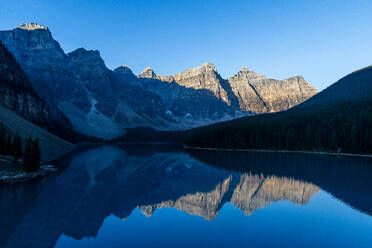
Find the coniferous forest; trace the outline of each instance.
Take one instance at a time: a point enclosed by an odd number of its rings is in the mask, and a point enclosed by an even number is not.
[[[0,155],[5,155],[12,156],[14,160],[14,166],[21,165],[23,170],[26,172],[32,172],[38,170],[40,167],[41,154],[39,142],[39,139],[35,139],[29,138],[24,142],[22,140],[19,133],[13,134],[11,132],[7,127],[0,123]]]
[[[343,78],[322,92],[297,107],[284,112],[252,116],[193,130],[186,137],[185,142],[188,146],[239,149],[261,149],[286,150],[322,151],[348,153],[372,154],[372,68],[368,67],[357,71]]]
[[[338,105],[332,108],[328,108],[313,110],[312,112],[284,114],[271,114],[243,119],[212,126],[207,130],[201,130],[193,134],[185,143],[190,146],[224,148],[259,149],[288,150],[326,151],[348,153],[372,153],[372,102],[352,102]]]

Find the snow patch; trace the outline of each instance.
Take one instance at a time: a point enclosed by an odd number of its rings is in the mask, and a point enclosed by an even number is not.
[[[89,136],[100,137],[98,138],[109,139],[115,138],[125,133],[125,131],[121,128],[112,120],[97,110],[95,106],[97,102],[93,97],[91,100],[91,109],[87,114],[83,112],[77,108],[72,104],[68,102],[59,102],[58,107],[70,120],[75,130]]]

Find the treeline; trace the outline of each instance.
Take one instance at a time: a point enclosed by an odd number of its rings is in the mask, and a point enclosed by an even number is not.
[[[19,165],[20,160],[21,164],[24,171],[29,172],[35,171],[40,168],[41,152],[40,150],[39,139],[32,139],[31,137],[26,140],[23,146],[23,142],[18,132],[13,135],[9,128],[5,127],[2,122],[0,125],[0,155],[9,155],[13,157],[15,166]]]
[[[317,108],[300,111],[293,110],[281,113],[261,115],[232,121],[211,126],[204,128],[196,129],[186,141],[188,146],[202,147],[254,149],[293,150],[324,151],[352,153],[368,153],[372,154],[372,100],[368,101],[353,101],[341,103],[333,106],[317,106]]]

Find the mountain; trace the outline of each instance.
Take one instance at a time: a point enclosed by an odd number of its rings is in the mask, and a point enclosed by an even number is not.
[[[88,237],[96,237],[105,219],[109,216],[115,216],[123,220],[131,216],[137,207],[148,217],[161,207],[170,207],[178,209],[187,213],[200,216],[209,221],[213,221],[225,203],[230,202],[249,215],[255,211],[277,201],[286,200],[301,205],[307,204],[312,197],[318,193],[319,187],[307,182],[282,177],[253,174],[240,174],[214,168],[194,159],[183,152],[165,153],[157,151],[151,154],[143,155],[137,155],[129,154],[117,147],[106,146],[96,148],[86,151],[82,151],[68,162],[68,166],[56,177],[55,181],[50,181],[43,187],[38,188],[39,192],[34,204],[19,221],[11,235],[6,238],[8,244],[4,247],[19,247],[22,240],[24,246],[41,248],[54,246],[62,234],[79,240]],[[10,226],[14,222],[2,222]]]
[[[124,84],[114,73],[106,67],[98,51],[90,51],[80,48],[68,54],[64,53],[58,42],[54,40],[49,29],[37,24],[26,24],[12,30],[0,32],[0,39],[16,58],[28,76],[36,91],[51,107],[54,112],[61,110],[70,120],[75,130],[84,134],[104,138],[112,138],[124,133],[126,127],[147,126],[162,129],[170,119],[166,114],[162,101],[157,95],[145,91],[139,87]]]
[[[37,94],[48,104],[54,119],[62,123],[67,122],[62,117],[56,115],[61,112],[68,118],[75,130],[86,135],[108,139],[116,138],[124,134],[128,128],[147,127],[157,130],[183,130],[258,113],[282,111],[297,105],[315,94],[316,90],[301,77],[294,77],[284,80],[278,80],[270,79],[245,69],[227,80],[222,78],[213,64],[209,63],[169,76],[158,76],[149,66],[138,77],[126,66],[119,67],[113,71],[107,68],[98,51],[87,51],[83,47],[66,54],[52,35],[49,29],[38,24],[23,24],[12,30],[0,31],[0,39],[16,59],[29,78]]]
[[[54,121],[51,113],[47,105],[35,92],[33,87],[11,53],[10,53],[0,41],[0,120],[13,134],[18,132],[23,141],[30,137],[34,138],[39,138],[42,158],[43,161],[50,161],[74,149],[74,146],[46,131],[54,126]]]
[[[217,72],[215,67],[210,63],[206,63],[199,67],[187,70],[184,72],[176,74],[172,76],[162,76],[155,74],[151,68],[146,68],[138,77],[138,82],[143,88],[160,96],[165,104],[168,114],[178,121],[178,125],[183,129],[199,126],[243,116],[243,114],[236,105],[231,105],[231,97],[224,88],[226,85],[224,81]]]
[[[226,202],[230,202],[236,207],[244,211],[247,216],[251,215],[254,211],[267,206],[274,202],[284,200],[290,201],[300,205],[305,205],[309,202],[311,198],[319,192],[319,188],[313,184],[284,178],[279,178],[274,176],[266,177],[259,175],[242,174],[239,178],[235,175],[226,177],[214,187],[211,191],[203,192],[199,192],[183,195],[176,199],[169,199],[150,205],[140,205],[139,209],[149,218],[156,210],[164,207],[177,209],[193,215],[197,215],[202,217],[207,220],[212,221],[217,217],[219,211]],[[154,190],[151,195],[158,195],[162,194],[166,195],[166,192],[171,192],[171,189],[165,188],[167,186]]]
[[[12,110],[26,119],[30,121],[46,127],[50,125],[51,121],[51,114],[48,107],[39,97],[36,93],[24,72],[22,70],[11,53],[10,53],[0,41],[0,104],[7,108]]]
[[[66,100],[60,101],[59,107],[71,120],[75,129],[85,134],[96,135],[103,138],[110,138],[115,137],[123,133],[126,128],[140,126],[149,126],[163,130],[171,119],[166,115],[164,106],[160,98],[156,95],[146,91],[138,86],[125,84],[115,73],[106,67],[98,51],[90,51],[80,48],[68,54],[68,67],[83,90],[74,92],[79,92],[77,97],[69,100],[70,95],[66,94]]]
[[[256,73],[250,70],[246,67],[243,67],[242,70],[228,80],[235,95],[238,99],[240,109],[257,113],[273,112],[277,112],[289,109],[305,101],[313,96],[317,93],[316,89],[305,81],[303,77],[299,76],[291,77],[284,80],[280,80],[270,79],[262,75]]]
[[[172,145],[142,145],[106,146],[77,151],[72,158],[61,161],[64,166],[56,177],[29,185],[28,190],[20,189],[16,197],[2,197],[0,207],[0,229],[5,231],[0,233],[0,243],[5,247],[53,247],[62,235],[80,240],[86,237],[97,237],[108,216],[113,216],[129,222],[138,216],[137,207],[147,216],[152,216],[160,207],[170,207],[204,218],[197,221],[213,220],[222,221],[217,216],[223,207],[234,207],[243,211],[248,215],[253,214],[248,221],[270,204],[279,201],[287,201],[297,205],[295,210],[300,210],[300,206],[319,199],[313,198],[321,190],[330,197],[345,204],[366,215],[372,215],[372,188],[370,159],[345,157],[341,159],[334,156],[316,156],[309,154],[298,154],[197,151],[193,149],[189,155],[182,148]],[[1,187],[0,195],[7,195],[15,189],[11,187]],[[25,196],[30,200],[24,201]]]
[[[45,162],[49,162],[54,160],[72,151],[75,147],[74,145],[54,135],[34,124],[28,121],[6,108],[0,106],[0,120],[13,134],[18,132],[23,142],[24,141],[31,137],[34,139],[38,138],[40,143],[41,156],[41,160]]]
[[[258,149],[326,151],[352,153],[372,153],[372,111],[371,107],[372,101],[372,67],[368,67],[348,75],[307,101],[293,108],[283,112],[243,118],[202,128],[196,129],[184,135],[187,144],[191,146],[227,148]]]
[[[340,104],[347,102],[364,101],[370,101],[372,98],[372,66],[370,66],[356,71],[344,77],[321,92],[309,100],[299,105],[295,108],[300,110],[314,108],[312,107],[328,106]]]
[[[257,113],[274,112],[286,110],[308,99],[317,93],[316,89],[309,84],[300,76],[292,77],[285,80],[280,80],[270,79],[249,70],[245,67],[238,73],[226,81],[221,77],[212,63],[206,63],[201,66],[194,68],[169,76],[165,76],[157,75],[149,66],[135,79],[133,73],[125,71],[126,79],[133,84],[141,85],[145,89],[154,93],[160,96],[168,109],[167,113],[177,120],[179,127],[186,123],[185,127],[195,127],[199,126],[236,118]]]
[[[159,80],[163,82],[173,83],[186,88],[198,90],[208,90],[212,95],[223,103],[235,110],[254,113],[275,112],[286,110],[308,99],[318,92],[315,88],[305,81],[303,77],[299,76],[292,77],[285,80],[280,80],[270,79],[254,72],[245,67],[235,75],[227,80],[224,80],[218,73],[215,67],[212,63],[206,63],[199,67],[193,68],[171,76],[160,76],[155,74],[149,66],[138,77],[148,79]],[[161,86],[155,87],[153,81],[152,84],[145,81],[143,84],[147,89],[161,95]]]

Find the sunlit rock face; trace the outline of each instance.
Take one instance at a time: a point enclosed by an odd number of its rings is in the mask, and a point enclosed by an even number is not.
[[[160,96],[165,104],[168,114],[177,120],[178,129],[182,129],[199,126],[243,116],[245,114],[231,104],[226,91],[223,87],[224,82],[217,72],[214,66],[210,62],[199,67],[191,69],[181,73],[170,76],[162,76],[158,75],[149,67],[144,70],[138,77],[138,82],[143,88]]]
[[[240,109],[257,113],[274,112],[284,111],[305,101],[317,93],[316,89],[304,80],[304,78],[300,76],[291,77],[284,80],[269,79],[248,69],[247,67],[243,67],[242,70],[228,80],[234,93],[238,100]]]
[[[301,77],[294,77],[284,80],[269,79],[244,67],[239,73],[227,80],[222,78],[213,64],[209,63],[169,76],[159,76],[149,66],[138,76],[134,75],[128,66],[121,66],[113,71],[107,68],[98,51],[90,51],[80,48],[68,54],[63,51],[58,42],[54,40],[49,29],[35,23],[28,23],[8,31],[0,31],[0,40],[14,56],[30,80],[38,95],[47,102],[53,115],[60,110],[69,118],[75,130],[85,134],[106,139],[115,138],[125,133],[125,128],[142,127],[149,127],[159,130],[174,130],[187,129],[236,118],[255,113],[274,112],[285,110],[303,102],[316,93],[316,90]]]
[[[154,72],[151,67],[146,67],[143,71],[138,77],[141,78],[157,78],[157,76]]]
[[[202,66],[190,69],[180,73],[174,75],[173,77],[175,82],[180,85],[190,88],[197,89],[206,89],[212,92],[214,95],[216,97],[229,105],[231,105],[232,100],[229,95],[228,89],[224,87],[224,81],[218,73],[216,67],[211,63],[206,63],[202,65]]]
[[[19,27],[18,28],[26,30],[30,30],[43,29],[47,30],[49,28],[39,25],[41,24],[35,23],[26,23],[19,25]]]
[[[175,116],[189,115],[195,118],[221,120],[222,118],[231,119],[249,114],[260,113],[284,111],[305,101],[317,93],[317,90],[304,80],[300,75],[283,80],[270,79],[264,76],[254,72],[245,67],[235,75],[227,80],[221,77],[212,63],[206,63],[198,67],[186,70],[186,71],[169,76],[162,76],[158,75],[148,66],[138,77],[142,86],[146,89],[161,96],[167,107]]]
[[[277,201],[285,200],[302,205],[308,203],[312,196],[318,193],[320,188],[312,184],[285,178],[280,178],[272,176],[266,178],[262,176],[243,174],[238,179],[231,175],[221,182],[217,184],[213,190],[208,192],[199,192],[192,194],[188,194],[175,200],[168,200],[154,205],[138,206],[146,216],[150,217],[157,208],[168,207],[175,208],[193,215],[197,215],[209,220],[214,220],[217,216],[220,208],[227,202],[231,203],[242,210],[246,215],[250,215],[255,211]]]
[[[156,79],[166,82],[171,83],[175,83],[180,86],[197,90],[207,90],[211,92],[215,97],[228,105],[231,105],[231,100],[227,91],[224,86],[224,81],[218,73],[216,67],[211,63],[206,63],[198,67],[189,69],[183,72],[175,74],[171,76],[164,76],[156,75],[154,71],[149,67],[145,68],[145,70],[138,76],[139,78]]]
[[[165,209],[157,216],[152,216],[160,208],[176,208],[189,214],[200,216],[205,220],[212,221],[219,215],[231,211],[231,206],[224,210],[224,205],[228,203],[243,211],[247,215],[255,214],[255,211],[278,201],[286,201],[294,204],[305,205],[321,190],[317,185],[321,185],[326,194],[331,194],[332,201],[339,200],[364,213],[371,215],[371,199],[370,160],[347,157],[341,159],[329,156],[273,154],[224,153],[217,157],[215,153],[206,152],[211,156],[192,155],[171,146],[123,145],[121,148],[117,146],[102,146],[80,151],[59,164],[65,166],[55,177],[40,181],[43,185],[31,185],[17,189],[4,187],[0,188],[0,213],[5,217],[0,220],[0,230],[8,230],[0,234],[0,244],[6,247],[53,247],[61,237],[68,236],[78,240],[88,237],[97,237],[107,217],[114,216],[125,221],[144,221],[142,216],[137,215],[136,207],[150,218],[170,218]],[[234,172],[208,165],[213,164],[221,167],[221,163],[238,170]],[[239,173],[242,163],[247,173]],[[281,216],[285,222],[287,216]],[[11,194],[18,197],[7,197]],[[30,203],[27,198],[33,199]]]
[[[318,193],[320,188],[310,183],[303,182],[286,178],[280,178],[272,176],[266,178],[262,176],[244,174],[241,177],[239,183],[234,190],[233,196],[230,201],[237,207],[243,210],[246,215],[251,215],[256,210],[264,207],[273,202],[285,200],[301,205],[308,203],[312,196]]]
[[[198,192],[193,194],[189,194],[182,196],[176,200],[168,200],[154,205],[140,206],[139,207],[144,214],[149,217],[152,215],[155,210],[163,207],[174,208],[189,213],[187,214],[197,215],[202,217],[208,220],[212,220],[216,218],[219,209],[222,207],[226,200],[224,197],[228,192],[231,186],[231,176],[221,182],[217,184],[213,190],[209,192]]]

